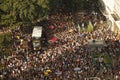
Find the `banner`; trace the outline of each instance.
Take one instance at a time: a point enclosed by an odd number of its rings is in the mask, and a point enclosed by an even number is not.
[[[79,24],[78,23],[77,29],[78,27],[78,31],[81,31],[81,28]]]

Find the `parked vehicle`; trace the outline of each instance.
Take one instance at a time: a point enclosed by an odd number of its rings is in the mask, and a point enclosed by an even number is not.
[[[40,50],[41,48],[41,43],[42,31],[42,26],[36,26],[33,28],[32,37],[33,50]]]

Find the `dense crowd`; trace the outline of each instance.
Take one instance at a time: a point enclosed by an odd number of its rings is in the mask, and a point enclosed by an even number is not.
[[[48,45],[47,49],[43,50],[42,52],[40,51],[32,51],[31,44],[32,46],[32,42],[31,34],[22,34],[19,27],[14,30],[11,31],[12,34],[13,44],[11,47],[14,49],[12,53],[11,52],[9,56],[5,56],[1,59],[1,63],[4,64],[4,67],[1,74],[4,79],[5,80],[89,80],[88,78],[96,77],[99,80],[119,80],[120,78],[120,41],[118,36],[118,33],[114,33],[108,29],[107,25],[103,25],[107,22],[100,17],[103,17],[98,15],[100,14],[94,14],[84,15],[78,16],[83,20],[79,22],[82,27],[86,28],[87,26],[81,24],[81,23],[86,21],[93,20],[95,20],[91,22],[94,24],[94,31],[90,32],[85,30],[80,31],[78,30],[76,22],[74,22],[74,18],[71,14],[67,15],[60,14],[56,14],[48,18],[49,24],[54,26],[54,29],[50,30],[48,26],[47,30],[45,34],[47,35]],[[103,47],[94,47],[92,48],[88,47],[88,40],[94,40],[92,39],[98,39],[106,41]],[[106,53],[110,58],[112,62],[112,64],[108,63],[105,62],[104,57]],[[98,62],[96,59],[96,63],[93,63],[93,55],[98,55],[96,54],[104,55],[99,58],[98,57]],[[53,43],[49,42],[49,39],[53,37],[57,37],[57,41]]]

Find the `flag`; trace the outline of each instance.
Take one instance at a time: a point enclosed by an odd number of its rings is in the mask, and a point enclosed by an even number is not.
[[[93,30],[93,26],[90,20],[88,26],[87,30],[90,32],[94,31]]]
[[[71,32],[69,33],[73,32],[73,29],[71,29],[67,32]]]
[[[51,40],[52,42],[56,42],[57,40],[56,36],[55,38],[54,36]]]
[[[79,32],[81,29],[80,25],[79,26],[79,23],[77,27]]]
[[[54,26],[52,25],[48,27],[51,29],[54,29]]]
[[[53,72],[49,69],[48,69],[44,72],[44,76],[48,76],[50,72]]]

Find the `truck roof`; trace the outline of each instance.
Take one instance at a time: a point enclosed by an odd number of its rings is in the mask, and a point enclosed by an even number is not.
[[[103,47],[105,44],[103,40],[88,40],[88,47],[91,47],[89,48],[94,47]]]
[[[32,33],[32,37],[39,38],[42,36],[42,27],[40,26],[35,26]]]

